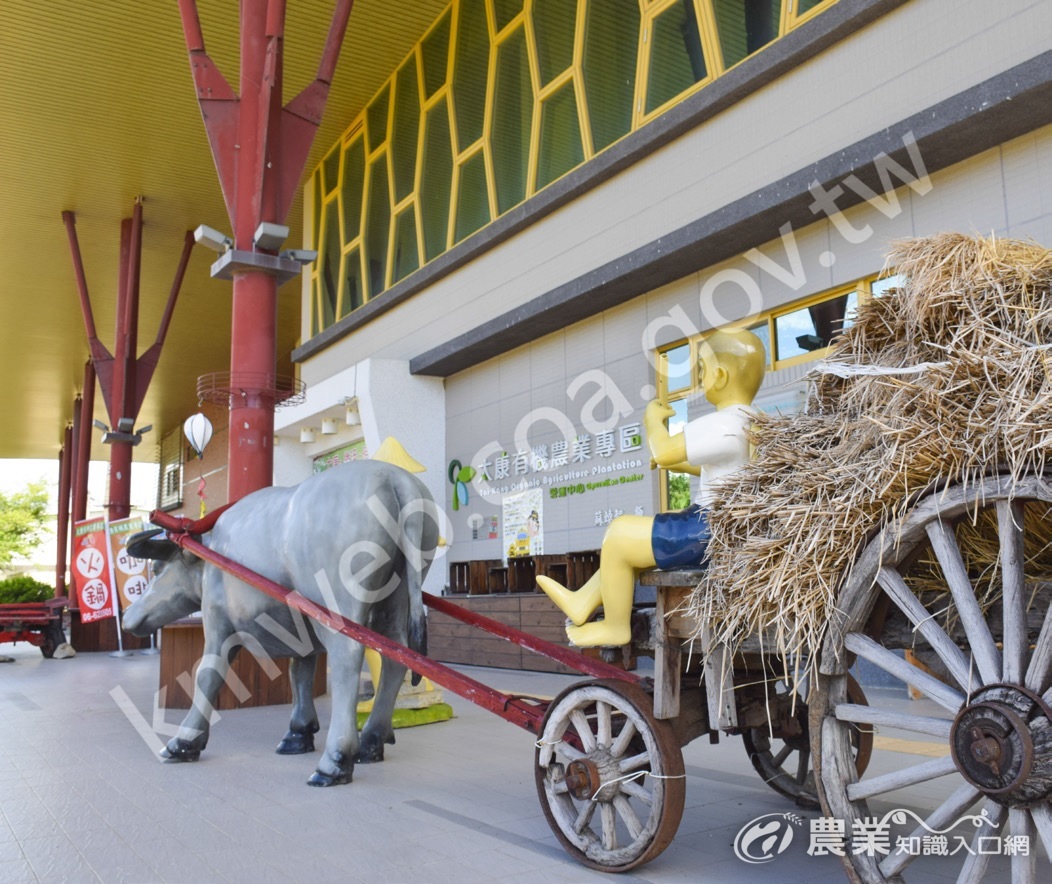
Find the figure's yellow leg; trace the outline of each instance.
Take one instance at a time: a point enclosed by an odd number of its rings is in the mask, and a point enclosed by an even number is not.
[[[550,599],[578,626],[586,622],[598,607],[601,600],[599,571],[597,571],[578,591],[571,591],[546,576],[537,576],[537,583]]]
[[[581,647],[620,646],[628,643],[631,638],[631,615],[637,571],[655,565],[651,538],[653,518],[629,515],[616,518],[610,525],[603,540],[600,557],[600,593],[604,614],[603,620],[567,628],[567,635],[574,644]]]

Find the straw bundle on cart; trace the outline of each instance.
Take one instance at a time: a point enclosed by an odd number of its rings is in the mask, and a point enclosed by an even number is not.
[[[734,648],[749,635],[766,635],[774,651],[793,657],[820,647],[830,610],[858,552],[875,530],[904,511],[912,496],[935,485],[972,481],[994,469],[1018,476],[1052,466],[1052,252],[1032,243],[945,234],[896,243],[888,262],[904,279],[900,288],[862,305],[852,326],[838,339],[829,358],[811,373],[806,411],[794,416],[760,416],[753,426],[756,459],[722,486],[710,514],[712,537],[707,575],[688,601],[694,619]],[[980,522],[957,529],[970,535],[963,545],[983,606],[999,597],[996,536]],[[1027,516],[1047,523],[1026,533],[1031,569],[1052,576],[1052,553],[1041,543],[1052,536],[1052,516],[1039,512]],[[921,561],[910,578],[916,592],[925,589],[938,567]]]

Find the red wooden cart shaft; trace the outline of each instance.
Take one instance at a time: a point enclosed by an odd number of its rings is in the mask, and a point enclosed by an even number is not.
[[[473,703],[490,711],[534,734],[539,733],[546,705],[504,694],[432,660],[358,624],[255,572],[211,550],[189,535],[171,530],[168,537],[180,546],[307,616],[357,641],[406,666]],[[150,520],[163,527],[174,528],[179,521],[160,513],[153,513]]]
[[[447,600],[425,592],[423,596],[428,607],[534,652],[559,662],[583,674],[602,679],[614,679],[642,685],[645,679],[598,659],[588,657],[580,653],[544,640],[457,605]]]

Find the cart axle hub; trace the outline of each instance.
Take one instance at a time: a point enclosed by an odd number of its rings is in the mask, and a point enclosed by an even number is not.
[[[612,801],[620,789],[621,774],[617,763],[606,750],[601,747],[588,756],[570,762],[566,767],[564,780],[569,791],[577,800],[594,800],[604,802]]]
[[[995,684],[986,686],[973,694],[957,716],[951,731],[951,750],[956,767],[969,782],[1000,803],[1010,806],[1022,806],[1052,795],[1052,712],[1041,697],[1018,685]]]

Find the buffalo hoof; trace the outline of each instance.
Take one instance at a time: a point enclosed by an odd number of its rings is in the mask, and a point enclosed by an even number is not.
[[[363,734],[360,743],[359,750],[354,758],[354,762],[366,764],[383,762],[384,758],[384,743],[394,744],[395,740],[393,734],[382,740],[371,734]]]
[[[191,744],[178,739],[173,739],[160,752],[161,757],[166,761],[179,762],[195,762],[199,760],[201,752],[201,748],[196,748]]]
[[[345,755],[338,753],[333,757],[337,765],[337,770],[331,773],[327,773],[317,768],[307,781],[308,786],[325,787],[352,783],[354,762],[348,762]]]
[[[276,754],[287,755],[293,755],[310,753],[315,751],[315,746],[313,733],[307,732],[297,732],[290,730],[286,734],[276,749]]]

